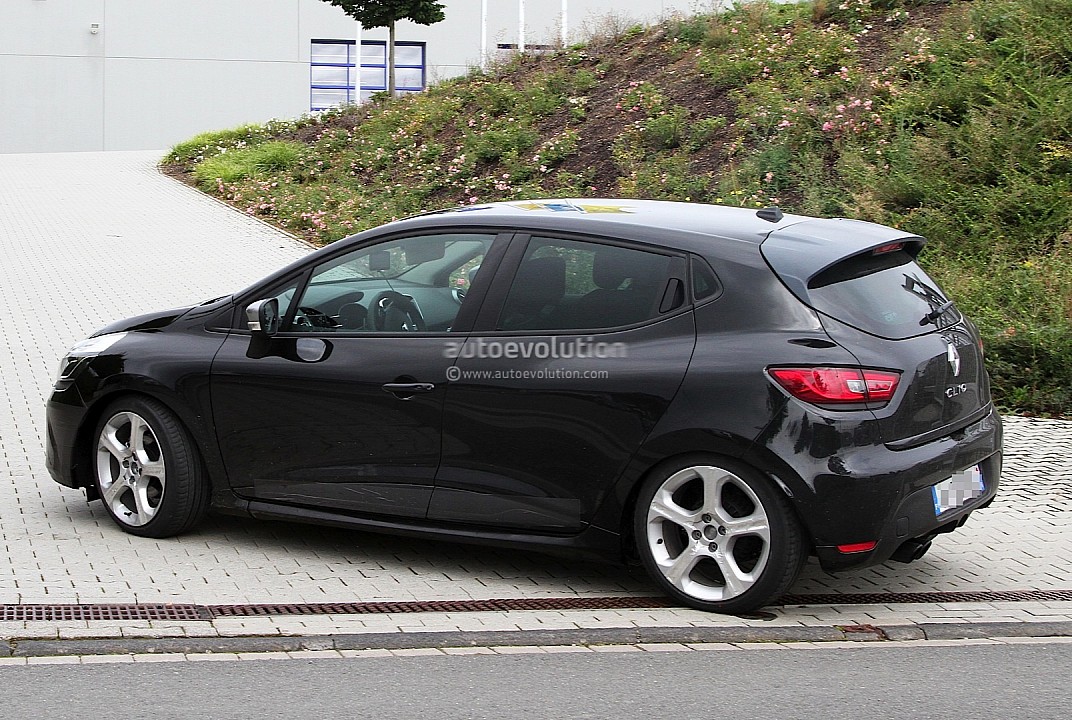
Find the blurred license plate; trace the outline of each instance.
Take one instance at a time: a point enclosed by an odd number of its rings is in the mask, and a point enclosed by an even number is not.
[[[961,506],[970,501],[982,496],[984,492],[984,484],[982,472],[979,466],[975,466],[966,470],[956,473],[952,477],[933,486],[932,491],[936,516]]]

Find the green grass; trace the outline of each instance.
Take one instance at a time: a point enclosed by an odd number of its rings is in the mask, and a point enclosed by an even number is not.
[[[260,176],[287,171],[297,163],[305,147],[295,142],[269,141],[261,144],[223,151],[205,159],[197,164],[192,173],[201,187],[210,190],[222,184],[231,184],[244,180]]]
[[[299,119],[200,135],[175,147],[165,161],[237,207],[321,243],[418,211],[463,204],[556,195],[667,198],[758,207],[776,203],[788,211],[859,218],[896,226],[930,239],[921,260],[982,329],[998,402],[1007,410],[1072,416],[1072,32],[1072,0],[993,0],[977,1],[819,0],[800,4],[749,3],[722,15],[679,18],[642,31],[631,28],[543,57],[518,57],[496,70],[438,84],[425,93]]]
[[[204,132],[190,139],[177,144],[165,158],[163,162],[190,162],[199,161],[208,156],[214,155],[224,148],[233,148],[241,144],[247,144],[261,141],[265,134],[262,125],[247,124],[239,127],[217,131]]]

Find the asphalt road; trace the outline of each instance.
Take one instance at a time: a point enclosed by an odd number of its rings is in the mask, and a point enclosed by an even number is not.
[[[53,720],[108,716],[200,719],[301,717],[328,718],[497,718],[766,717],[832,720],[840,718],[1030,718],[1034,720],[1067,719],[1071,697],[1072,644],[899,646],[817,649],[710,650],[674,653],[607,653],[363,658],[348,660],[286,660],[35,666],[0,668],[0,700],[6,717],[47,717]]]

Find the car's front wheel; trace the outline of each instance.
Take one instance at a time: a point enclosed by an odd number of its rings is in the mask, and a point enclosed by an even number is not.
[[[112,403],[104,412],[96,430],[93,464],[96,487],[108,513],[121,529],[135,535],[158,538],[170,537],[189,529],[205,515],[208,503],[208,485],[197,449],[186,430],[172,412],[155,400],[138,397],[127,397]]]
[[[709,611],[729,613],[752,611],[785,593],[798,575],[806,557],[801,529],[785,496],[751,468],[727,459],[693,458],[656,468],[642,486],[634,512],[634,533],[639,556],[649,574],[663,590],[686,605]]]

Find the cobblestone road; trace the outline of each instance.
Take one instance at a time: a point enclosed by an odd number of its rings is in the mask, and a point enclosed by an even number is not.
[[[52,155],[0,155],[0,441],[0,604],[34,603],[171,602],[211,604],[603,596],[654,592],[651,586],[615,568],[522,553],[378,536],[365,533],[218,517],[183,537],[160,541],[132,538],[115,528],[98,502],[87,506],[82,493],[63,489],[49,478],[43,462],[43,408],[58,360],[68,346],[106,322],[145,311],[185,304],[232,291],[308,251],[301,243],[159,174],[147,153],[89,153]],[[953,535],[941,537],[923,560],[908,566],[893,564],[833,577],[809,565],[793,593],[1072,589],[1072,422],[1008,419],[1005,485],[995,504]],[[719,623],[719,618],[681,609],[564,613],[437,615],[434,621],[417,617],[237,619],[178,629],[184,632],[295,632],[340,625],[388,631],[477,626],[481,629],[668,622]],[[803,623],[838,618],[978,617],[1025,620],[1030,615],[1072,618],[1072,603],[982,604],[978,608],[917,606],[841,609],[785,609],[778,612],[777,622]],[[69,635],[96,633],[101,627],[69,622],[60,629]],[[164,634],[174,629],[148,623],[126,623],[137,632]],[[21,631],[49,636],[56,628],[24,623]]]

